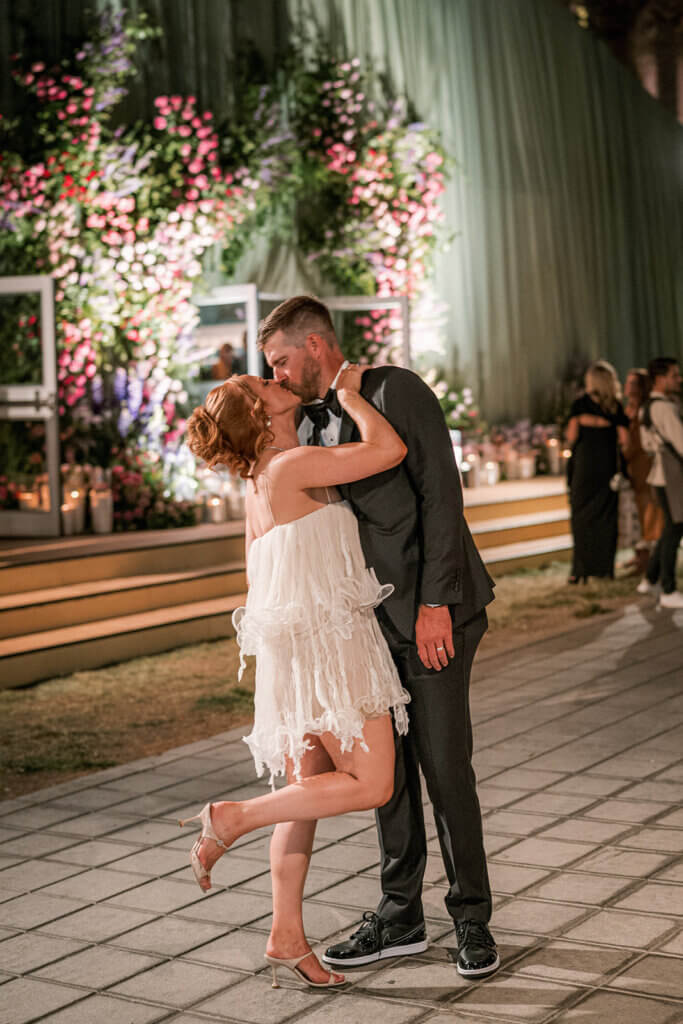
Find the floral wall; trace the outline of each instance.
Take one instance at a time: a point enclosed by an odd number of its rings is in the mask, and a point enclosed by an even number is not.
[[[146,120],[114,127],[114,118],[143,49],[158,32],[142,17],[131,18],[121,11],[95,21],[84,43],[57,66],[15,55],[14,74],[25,100],[18,116],[2,119],[0,174],[0,274],[47,273],[55,280],[61,441],[69,461],[114,468],[117,528],[174,525],[192,521],[196,465],[183,443],[184,418],[188,411],[186,383],[197,374],[200,356],[192,334],[199,318],[191,296],[201,285],[203,256],[220,248],[226,278],[255,233],[294,242],[307,259],[318,264],[333,293],[421,296],[442,218],[437,200],[444,188],[445,154],[431,131],[353,61],[338,61],[320,43],[299,37],[274,71],[257,77],[236,71],[240,100],[232,117],[217,124],[212,110],[200,109],[194,96],[158,95]],[[39,353],[36,324],[27,297],[3,303],[0,344],[0,380],[7,384],[31,379]],[[392,360],[396,323],[378,310],[348,328],[344,340],[349,356],[369,362]],[[0,423],[16,470],[39,472],[42,452],[39,425],[19,441]],[[0,501],[12,504],[13,493],[1,479]]]

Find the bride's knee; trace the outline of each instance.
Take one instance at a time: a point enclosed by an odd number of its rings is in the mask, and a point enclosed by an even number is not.
[[[393,795],[394,787],[393,775],[384,777],[380,776],[366,781],[364,788],[364,809],[368,810],[382,807],[390,801]]]

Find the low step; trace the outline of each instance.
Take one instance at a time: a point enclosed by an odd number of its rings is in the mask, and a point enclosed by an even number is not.
[[[525,515],[568,508],[567,487],[564,478],[546,477],[527,481],[512,481],[489,487],[482,487],[474,489],[466,488],[463,493],[466,519],[470,525],[486,519],[520,515]]]
[[[482,557],[489,571],[495,576],[525,568],[537,568],[555,561],[564,561],[570,559],[573,548],[573,537],[566,533],[557,536],[493,547],[481,551]]]
[[[569,525],[569,511],[565,509],[547,511],[493,519],[487,519],[471,524],[471,530],[477,546],[480,550],[565,534]]]
[[[159,573],[90,581],[9,595],[0,596],[0,639],[127,615],[159,608],[228,596],[246,590],[246,573],[243,561],[234,561],[202,569],[171,573]]]
[[[0,640],[0,687],[5,688],[21,686],[72,672],[100,667],[119,661],[172,649],[187,644],[227,637],[234,633],[231,618],[234,609],[245,603],[246,595],[242,593],[225,598],[194,602],[169,608],[161,608],[143,613],[112,618],[91,623],[35,633],[28,636]]]
[[[171,530],[116,534],[99,537],[88,536],[20,545],[6,543],[0,547],[0,594],[13,594],[36,590],[36,571],[40,573],[40,584],[42,589],[97,580],[206,568],[244,558],[244,524],[241,520],[218,525],[211,524]]]

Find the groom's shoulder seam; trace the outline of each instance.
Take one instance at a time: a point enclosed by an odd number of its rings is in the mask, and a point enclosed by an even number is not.
[[[373,379],[378,381],[392,378],[396,380],[407,381],[415,379],[421,381],[419,375],[414,371],[404,367],[387,364],[380,366],[370,367],[366,372]]]

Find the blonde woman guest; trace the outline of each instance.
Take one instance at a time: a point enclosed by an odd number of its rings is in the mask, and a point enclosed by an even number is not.
[[[628,475],[634,494],[640,530],[640,536],[636,544],[636,565],[638,574],[643,577],[647,567],[650,551],[661,535],[664,523],[663,512],[657,501],[654,489],[646,480],[652,468],[653,456],[643,449],[640,428],[640,413],[649,396],[650,390],[650,379],[647,369],[635,368],[628,372],[625,382],[625,412],[629,422],[629,440],[626,458]]]
[[[265,952],[277,986],[276,970],[287,967],[308,985],[325,987],[342,983],[344,977],[325,970],[312,952],[303,930],[302,899],[317,819],[382,805],[391,798],[394,784],[394,746],[392,711],[398,733],[406,734],[408,700],[373,610],[394,588],[379,583],[363,557],[356,517],[333,487],[391,470],[404,459],[407,449],[389,422],[359,394],[362,374],[358,367],[347,367],[339,376],[337,398],[360,432],[360,441],[328,449],[300,447],[295,423],[300,399],[274,382],[251,376],[235,376],[210,392],[203,407],[195,409],[187,425],[190,449],[211,467],[222,464],[246,479],[246,533],[249,591],[246,605],[234,614],[241,654],[256,654],[255,726],[247,739],[259,774],[286,775],[289,785],[254,799],[208,803],[196,818],[202,822],[201,835],[191,850],[191,863],[200,888],[209,890],[211,867],[239,836],[267,825],[276,825],[271,844],[273,921]]]
[[[614,369],[603,360],[590,365],[585,375],[585,392],[572,404],[566,435],[568,444],[572,447],[572,466],[570,490],[571,521],[574,544],[572,568],[569,583],[577,583],[590,577],[613,577],[618,533],[618,494],[610,488],[610,480],[620,467],[619,452],[627,449],[629,423],[620,400],[620,388]]]

